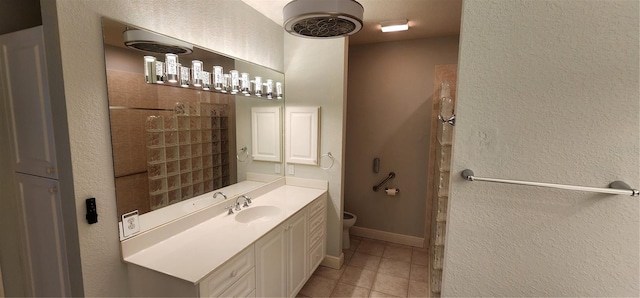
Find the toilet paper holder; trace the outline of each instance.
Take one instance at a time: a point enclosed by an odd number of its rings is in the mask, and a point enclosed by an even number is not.
[[[396,190],[395,191],[396,194],[400,192],[400,189],[398,188],[391,188]],[[385,187],[385,191],[387,191],[390,189],[387,187]]]

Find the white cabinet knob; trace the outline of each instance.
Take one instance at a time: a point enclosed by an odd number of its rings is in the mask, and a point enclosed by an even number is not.
[[[50,194],[53,194],[58,192],[58,191],[57,187],[50,187],[48,190]]]
[[[237,275],[237,270],[233,270],[231,273],[231,277],[236,277]]]
[[[53,167],[47,167],[46,169],[46,173],[49,174],[51,174],[55,173],[55,168]]]

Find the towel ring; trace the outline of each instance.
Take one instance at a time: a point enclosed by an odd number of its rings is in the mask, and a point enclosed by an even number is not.
[[[321,155],[321,160],[322,162],[322,157],[328,156],[331,160],[331,164],[327,167],[322,167],[320,164],[320,168],[323,170],[327,170],[330,169],[334,165],[335,159],[332,154],[333,153],[329,152],[328,153]]]
[[[246,146],[241,148],[237,151],[237,155],[236,156],[238,161],[242,162],[246,161],[249,155],[248,152],[247,148]],[[244,152],[244,158],[239,157],[242,155],[243,155]]]

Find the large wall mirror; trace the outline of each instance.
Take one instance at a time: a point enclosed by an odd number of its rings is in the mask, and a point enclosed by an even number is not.
[[[223,198],[213,199],[212,192],[220,190],[230,197],[240,195],[281,177],[282,159],[282,111],[284,107],[284,75],[274,70],[213,52],[194,45],[103,17],[104,44],[118,216],[137,210],[140,216],[140,225],[144,231],[197,210],[220,202]],[[273,112],[263,123],[256,126],[255,113],[266,108]],[[265,159],[257,149],[276,154],[277,158]],[[135,40],[141,41],[136,49],[130,48]],[[216,69],[223,69],[216,74]]]

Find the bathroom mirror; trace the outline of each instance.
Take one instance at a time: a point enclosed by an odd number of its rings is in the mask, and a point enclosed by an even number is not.
[[[258,108],[283,109],[284,101],[282,94],[284,78],[283,74],[271,69],[243,61],[127,24],[103,18],[103,31],[116,192],[118,219],[124,214],[137,210],[140,216],[140,226],[145,230],[222,201],[200,198],[220,189],[229,197],[240,195],[281,177],[282,159],[266,161],[253,158],[252,145],[252,109]],[[137,39],[148,43],[137,47],[159,50],[184,51],[188,53],[178,55],[178,62],[191,69],[193,60],[202,61],[202,70],[212,73],[210,90],[203,90],[202,84],[195,84],[195,80],[181,88],[180,82],[170,83],[166,71],[151,79],[146,64],[149,59],[164,63],[166,54],[139,50],[125,46],[125,39],[130,43]],[[240,92],[236,95],[215,90],[213,83],[213,66],[221,66],[227,75],[232,70],[249,74],[250,78],[261,77],[264,83],[264,92],[261,97],[256,96],[256,83],[252,84],[250,93],[245,95]],[[153,34],[162,39],[157,44],[149,45],[146,36],[123,34],[128,30]],[[282,129],[268,136],[276,142],[282,142]],[[268,79],[274,94],[271,98],[266,98]],[[279,84],[280,98],[275,95],[275,82]],[[159,84],[156,79],[165,80]]]

